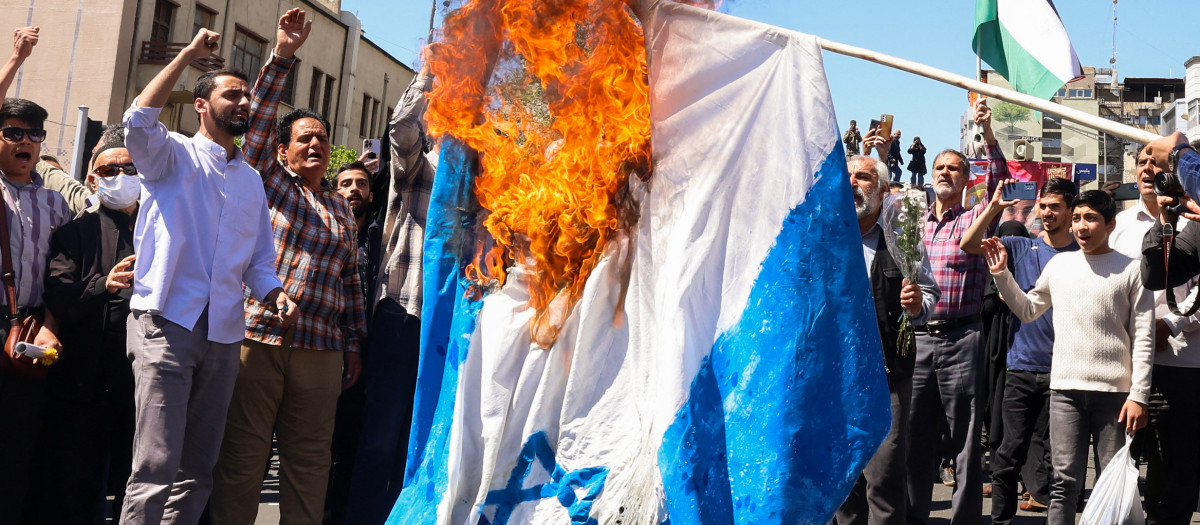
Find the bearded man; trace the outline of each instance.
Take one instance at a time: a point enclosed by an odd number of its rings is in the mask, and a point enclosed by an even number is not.
[[[908,424],[915,349],[900,353],[898,342],[901,313],[905,311],[913,315],[913,324],[922,324],[939,300],[940,292],[933,278],[928,260],[923,260],[917,285],[904,278],[884,238],[882,227],[878,223],[883,200],[888,193],[882,181],[887,181],[887,167],[883,161],[864,156],[851,157],[848,165],[865,260],[875,304],[891,401],[892,424],[888,436],[867,465],[850,494],[834,517],[838,525],[864,525],[871,523],[886,525],[901,525],[906,521]]]
[[[263,181],[233,140],[249,130],[250,93],[246,76],[236,70],[217,70],[200,75],[194,89],[194,105],[201,126],[192,138],[168,131],[158,116],[188,65],[216,52],[219,35],[204,28],[144,89],[124,115],[127,151],[143,181],[143,197],[134,229],[135,267],[127,330],[128,352],[134,369],[136,434],[134,439],[132,473],[128,483],[121,523],[197,523],[209,498],[228,409],[239,369],[239,349],[245,333],[245,292],[270,308],[271,322],[282,329],[294,325],[299,311],[283,289],[275,267],[276,256]]]

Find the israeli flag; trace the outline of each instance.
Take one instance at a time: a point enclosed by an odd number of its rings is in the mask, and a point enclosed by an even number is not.
[[[654,2],[643,21],[650,53],[654,170],[647,182],[632,182],[640,213],[635,229],[611,241],[553,347],[544,350],[530,341],[527,277],[514,268],[504,288],[479,300],[469,298],[462,270],[473,254],[477,204],[472,194],[474,159],[452,141],[444,142],[427,226],[422,351],[405,486],[388,521],[393,524],[714,524],[827,523],[888,431],[889,403],[879,338],[845,163],[816,38],[670,2]]]

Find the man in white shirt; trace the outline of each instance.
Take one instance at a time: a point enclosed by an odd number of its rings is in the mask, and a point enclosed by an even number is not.
[[[1149,424],[1145,432],[1139,434],[1138,445],[1147,461],[1147,471],[1144,495],[1147,518],[1161,525],[1179,525],[1189,523],[1200,498],[1200,367],[1200,313],[1182,317],[1170,311],[1162,289],[1166,283],[1149,276],[1143,280],[1157,298],[1155,349],[1149,409]],[[1140,151],[1137,165],[1139,180],[1150,179],[1165,171],[1175,171],[1176,167],[1151,154],[1152,146]],[[1195,238],[1198,225],[1189,219],[1195,219],[1195,203],[1189,201],[1189,210],[1174,223],[1181,236]],[[1179,310],[1185,314],[1192,302],[1184,297],[1200,283],[1194,275],[1184,284],[1173,289]],[[1185,253],[1178,238],[1171,259],[1172,282],[1191,273],[1185,265],[1177,263],[1179,254]],[[1148,276],[1163,267],[1161,247],[1156,258],[1153,251],[1144,251],[1143,273]],[[1147,235],[1139,241],[1161,239],[1161,224],[1171,219],[1162,216],[1160,222],[1149,221]],[[1158,197],[1155,207],[1159,210],[1176,203],[1173,197]],[[1167,151],[1173,147],[1174,135],[1164,139]],[[1187,150],[1186,145],[1176,150]],[[1138,246],[1143,249],[1151,243]]]
[[[1109,245],[1115,250],[1135,258],[1140,258],[1143,236],[1155,223],[1159,215],[1159,206],[1153,185],[1153,173],[1144,169],[1138,169],[1137,186],[1140,195],[1138,200],[1134,206],[1118,213],[1116,217],[1116,226],[1109,238]]]
[[[134,368],[137,430],[134,441],[132,473],[122,514],[122,523],[197,523],[212,489],[212,471],[218,457],[229,403],[238,372],[240,344],[244,335],[243,284],[255,298],[276,308],[276,322],[290,327],[299,310],[284,292],[275,271],[275,253],[262,179],[246,162],[233,138],[246,132],[249,109],[249,87],[244,75],[227,69],[206,73],[197,80],[194,105],[201,124],[194,138],[168,132],[157,118],[182,73],[193,61],[207,57],[217,49],[218,34],[202,29],[185,49],[153,79],[124,115],[127,148],[145,183],[135,233],[136,267],[128,330],[128,351]]]

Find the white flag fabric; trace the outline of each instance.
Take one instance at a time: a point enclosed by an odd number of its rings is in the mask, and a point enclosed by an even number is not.
[[[477,300],[465,296],[464,264],[470,260],[478,228],[471,188],[475,164],[470,154],[450,140],[444,145],[427,227],[421,369],[404,488],[388,521],[393,524],[738,523],[827,523],[889,428],[889,404],[879,339],[845,164],[816,38],[671,2],[651,2],[643,20],[649,53],[654,171],[648,182],[632,181],[640,219],[632,231],[617,235],[587,281],[581,297],[552,348],[542,349],[530,340],[527,276],[514,268],[502,290]]]

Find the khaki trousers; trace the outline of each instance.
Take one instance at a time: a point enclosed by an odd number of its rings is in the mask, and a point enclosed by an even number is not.
[[[335,351],[318,351],[291,347],[289,337],[283,345],[269,345],[247,339],[242,345],[240,368],[228,414],[226,430],[214,476],[215,484],[210,506],[213,525],[252,525],[256,519],[265,466],[269,458],[272,432],[277,436],[280,456],[280,504],[281,524],[321,524],[331,458],[331,446],[337,400],[340,395],[344,353]]]

